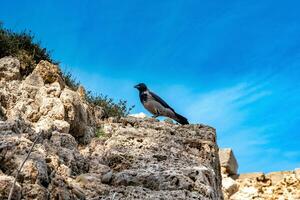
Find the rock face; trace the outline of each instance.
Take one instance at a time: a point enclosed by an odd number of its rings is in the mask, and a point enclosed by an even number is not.
[[[92,164],[89,173],[83,175],[83,180],[88,179],[88,181],[79,181],[80,186],[89,192],[90,196],[97,197],[100,193],[102,198],[114,195],[118,199],[138,199],[142,197],[146,199],[222,199],[222,195],[220,189],[220,176],[217,152],[218,148],[215,144],[215,130],[206,126],[196,125],[186,126],[172,125],[164,123],[159,123],[151,119],[147,120],[132,118],[124,118],[120,122],[112,123],[105,123],[103,127],[104,137],[108,137],[101,146],[102,140],[96,139],[88,146],[81,151],[83,155],[87,156]],[[101,179],[97,178],[98,173],[103,174]],[[103,184],[101,189],[99,181]]]
[[[247,199],[272,200],[275,199],[284,199],[293,200],[300,199],[300,179],[296,177],[296,174],[293,170],[288,172],[274,172],[267,174],[259,173],[240,175],[236,180],[237,185],[238,183],[239,189],[237,192],[232,195],[230,199],[234,200]]]
[[[260,172],[256,173],[240,174],[234,174],[228,173],[228,170],[222,170],[222,188],[225,200],[246,200],[250,199],[265,200],[293,200],[300,199],[300,182],[299,169],[295,169],[294,171],[289,171],[273,172],[266,174]],[[224,152],[227,152],[227,156],[220,156],[221,167],[228,166],[233,162],[228,159],[233,150],[226,149],[224,150],[220,150],[219,154],[224,154]],[[230,160],[235,160],[235,157]],[[233,158],[235,156],[232,154]]]
[[[18,79],[20,74],[16,71],[21,67],[17,59],[8,57],[0,59],[1,79],[0,86],[0,94],[2,114],[8,119],[22,119],[32,124],[36,132],[42,130],[49,132],[56,130],[57,131],[71,134],[82,142],[89,142],[94,133],[94,127],[98,124],[97,108],[91,106],[81,98],[79,92],[73,91],[65,86],[61,76],[60,70],[57,66],[45,61],[41,61],[36,67],[32,73],[23,80]],[[16,79],[11,80],[11,77],[15,77]]]
[[[11,57],[5,57],[1,59],[0,60],[0,80],[7,80],[7,81],[20,79],[21,75],[20,74],[20,64],[19,60]]]
[[[232,150],[233,149],[227,148],[223,149],[220,149],[219,152],[220,162],[221,166],[222,174],[235,175],[237,174],[238,166],[238,164]]]
[[[225,149],[220,149],[219,152],[220,163],[221,167],[222,183],[222,187],[224,198],[225,199],[227,200],[230,199],[231,195],[238,191],[238,185],[233,178],[237,176],[238,165],[235,157],[233,153],[232,149],[228,148]]]
[[[58,67],[45,61],[40,62],[31,74],[26,77],[20,77],[20,65],[18,59],[7,57],[0,60],[0,185],[0,199],[6,199],[18,168],[26,156],[35,138],[40,134],[39,138],[19,176],[15,188],[13,199],[102,199],[197,199],[222,200],[221,179],[218,151],[215,130],[210,127],[202,125],[192,125],[184,126],[147,119],[131,117],[118,119],[112,118],[101,120],[104,114],[102,108],[89,105],[84,99],[85,93],[82,87],[77,91],[73,91],[65,85]]]

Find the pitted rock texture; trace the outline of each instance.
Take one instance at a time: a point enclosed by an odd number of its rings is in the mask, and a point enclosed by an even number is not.
[[[98,107],[94,107],[88,104],[85,100],[81,98],[82,92],[73,91],[67,87],[63,81],[59,67],[46,61],[41,61],[36,67],[30,75],[21,80],[19,77],[20,64],[17,59],[9,57],[0,59],[0,103],[0,119],[22,119],[31,123],[36,131],[44,130],[49,132],[56,130],[60,132],[69,133],[80,140],[83,143],[89,142],[94,135],[95,129],[100,118],[104,115]]]
[[[87,194],[95,198],[100,195],[103,199],[115,196],[115,199],[196,199],[222,199],[221,184],[218,157],[218,148],[215,143],[215,129],[201,125],[192,125],[186,126],[174,125],[150,119],[145,120],[130,117],[122,119],[118,122],[104,123],[102,129],[103,135],[101,139],[93,139],[90,145],[81,149],[81,153],[90,159],[90,171],[78,180],[79,185],[84,188]]]
[[[293,200],[300,199],[300,179],[296,175],[295,171],[289,171],[287,172],[274,172],[267,174],[260,173],[248,174],[242,174],[235,180],[239,188],[238,191],[231,196],[230,199],[235,200],[246,199],[269,200]]]
[[[238,166],[238,164],[234,155],[232,149],[229,148],[219,149],[219,155],[220,159],[221,169],[222,174],[235,175],[237,174]]]
[[[183,126],[151,119],[130,117],[118,119],[114,118],[103,119],[103,109],[91,105],[84,100],[84,88],[80,87],[79,91],[73,91],[64,84],[58,66],[43,61],[37,65],[33,72],[26,77],[19,77],[20,64],[16,58],[9,58],[0,59],[1,68],[0,89],[0,199],[6,199],[18,168],[26,156],[37,135],[40,135],[32,152],[25,164],[18,178],[13,199],[60,199],[64,200],[87,199],[192,199],[213,200],[222,200],[220,165],[219,160],[215,129],[204,125],[187,125]]]
[[[11,57],[5,57],[1,59],[0,60],[0,80],[4,80],[8,81],[13,80],[17,80],[21,78],[20,69],[20,63],[18,59]]]

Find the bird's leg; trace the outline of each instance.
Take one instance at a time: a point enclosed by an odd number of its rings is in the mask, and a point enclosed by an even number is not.
[[[156,118],[160,115],[159,114],[158,110],[155,109],[155,111],[156,111],[152,117],[153,118],[155,119]]]

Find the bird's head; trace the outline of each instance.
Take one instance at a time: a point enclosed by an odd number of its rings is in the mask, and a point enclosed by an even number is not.
[[[143,92],[147,90],[147,86],[143,83],[140,83],[136,85],[133,87],[137,89],[141,92]]]

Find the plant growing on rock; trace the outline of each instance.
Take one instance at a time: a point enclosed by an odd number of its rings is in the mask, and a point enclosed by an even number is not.
[[[95,106],[99,106],[103,108],[106,115],[106,117],[122,117],[127,116],[134,107],[135,106],[128,107],[127,102],[126,100],[120,100],[116,103],[113,98],[108,97],[107,95],[99,94],[94,94],[90,91],[86,91],[86,100],[91,104]],[[62,76],[67,86],[74,90],[74,91],[78,89],[80,85],[80,82],[76,80],[70,72],[66,71],[62,73]]]
[[[20,72],[23,78],[29,75],[34,70],[36,66],[40,61],[45,60],[53,64],[57,65],[58,63],[51,58],[49,51],[45,48],[41,47],[40,42],[34,42],[34,35],[29,31],[25,31],[18,33],[12,31],[3,27],[2,23],[0,21],[0,58],[7,56],[11,56],[16,57],[20,60],[21,66]],[[87,92],[86,99],[88,102],[94,105],[103,107],[107,117],[123,117],[129,114],[133,107],[134,106],[128,107],[126,100],[121,100],[118,102],[116,102],[111,98],[105,95],[94,95],[90,92]],[[61,75],[67,86],[73,90],[77,90],[81,83],[74,78],[70,72],[63,72]]]
[[[98,128],[97,127],[95,136],[98,138],[103,138],[107,136],[103,129],[102,128]]]
[[[87,101],[92,104],[96,106],[99,106],[103,108],[105,112],[108,117],[122,117],[127,116],[134,107],[135,106],[128,107],[127,102],[126,100],[119,100],[119,102],[115,103],[113,99],[108,97],[107,95],[101,95],[103,94],[97,95],[93,95],[91,91],[88,91],[86,97]]]
[[[80,86],[80,82],[75,79],[69,71],[64,71],[62,74],[63,79],[67,86],[69,86],[72,90],[76,91],[79,87]]]
[[[17,33],[3,27],[2,23],[0,21],[0,58],[7,56],[12,56],[16,57],[20,60],[21,64],[21,75],[26,76],[32,72],[36,64],[42,60],[46,60],[52,63],[57,64],[54,60],[52,60],[49,53],[46,48],[41,47],[39,42],[34,42],[34,35],[29,31],[24,31]]]

